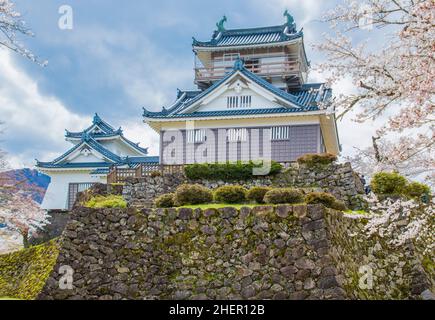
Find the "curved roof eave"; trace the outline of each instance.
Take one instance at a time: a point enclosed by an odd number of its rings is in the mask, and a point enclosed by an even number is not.
[[[290,40],[288,40],[270,43],[248,44],[235,45],[221,46],[211,46],[213,45],[205,46],[192,46],[193,50],[202,51],[216,51],[223,50],[221,51],[227,50],[233,48],[241,49],[248,48],[255,48],[270,47],[286,45],[290,45],[299,41],[304,37],[302,35],[298,37]]]

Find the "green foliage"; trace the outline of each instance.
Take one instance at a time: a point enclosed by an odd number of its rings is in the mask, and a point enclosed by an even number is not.
[[[396,172],[389,173],[387,172],[379,172],[373,176],[371,183],[371,187],[373,192],[378,195],[401,195],[404,191],[407,184],[407,179]]]
[[[170,194],[165,194],[155,199],[154,203],[157,208],[171,208],[175,206],[174,201],[174,194],[172,193],[168,193]]]
[[[0,255],[0,297],[9,297],[18,299],[31,300],[35,299],[43,288],[47,279],[54,267],[59,253],[59,243],[57,239],[41,245],[4,255]]]
[[[112,195],[102,196],[98,195],[93,197],[86,202],[84,206],[86,207],[93,208],[126,208],[127,204],[123,197],[119,195]]]
[[[162,175],[160,171],[152,171],[151,173],[150,171],[150,176],[153,177],[158,177]]]
[[[244,188],[240,186],[222,186],[217,189],[214,194],[214,198],[216,202],[231,203],[242,203],[246,201],[246,196],[247,190]]]
[[[337,160],[337,156],[334,155],[329,153],[323,153],[319,154],[307,154],[302,156],[297,159],[297,161],[300,165],[304,165],[308,167],[313,167],[329,165]]]
[[[235,209],[239,210],[244,207],[253,208],[259,206],[256,204],[233,204],[229,205],[228,203],[210,203],[208,204],[188,205],[180,207],[180,208],[199,209],[203,210],[212,209],[218,209],[230,207],[235,208]]]
[[[331,194],[323,192],[310,192],[305,198],[305,202],[308,204],[322,204],[327,207],[330,208],[341,211],[346,211],[347,209],[346,205],[341,201],[337,200],[336,197]]]
[[[262,166],[251,161],[249,162],[224,163],[208,164],[194,164],[185,166],[184,170],[187,178],[194,180],[204,179],[211,180],[233,181],[238,180],[246,180],[254,177],[253,172],[254,168]],[[276,175],[282,171],[282,167],[279,163],[272,161],[269,175]]]
[[[176,190],[174,197],[174,204],[177,206],[191,205],[198,204],[202,204],[212,202],[213,198],[212,192],[208,189],[198,184],[193,185],[189,184],[184,184],[179,186]]]
[[[404,194],[411,198],[415,198],[420,199],[422,196],[431,194],[431,190],[429,186],[425,184],[416,182],[409,182],[405,187]]]
[[[247,194],[247,199],[253,201],[254,201],[259,204],[264,204],[264,198],[267,192],[271,190],[273,188],[267,187],[254,187],[250,189]]]
[[[346,205],[343,201],[337,200],[336,200],[331,207],[333,209],[340,211],[344,211],[348,210],[347,206]]]
[[[303,194],[300,190],[291,188],[277,188],[271,190],[266,193],[264,197],[264,201],[269,204],[290,204],[299,203],[303,202]]]

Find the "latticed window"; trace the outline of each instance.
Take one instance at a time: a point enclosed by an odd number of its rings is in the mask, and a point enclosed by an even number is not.
[[[229,143],[230,142],[236,142],[243,141],[247,141],[248,136],[248,132],[246,128],[242,128],[240,129],[228,129],[227,134]]]
[[[290,131],[288,126],[284,127],[272,127],[271,130],[271,140],[287,140],[290,138],[289,133]]]
[[[205,130],[203,129],[196,129],[194,130],[187,130],[187,143],[200,143],[205,141]]]
[[[252,96],[231,96],[227,97],[227,107],[228,109],[241,108],[250,108],[252,103]]]

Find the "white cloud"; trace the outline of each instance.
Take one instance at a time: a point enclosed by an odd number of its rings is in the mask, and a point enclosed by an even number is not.
[[[350,156],[356,153],[356,148],[361,149],[371,146],[372,142],[372,136],[374,136],[376,131],[381,125],[384,119],[385,118],[380,118],[376,121],[367,121],[364,123],[359,123],[354,121],[358,112],[358,108],[353,111],[348,113],[344,118],[337,121],[338,131],[341,143],[343,147],[342,156]],[[356,89],[350,78],[344,78],[333,86],[332,87],[334,97],[343,94],[352,94]],[[316,71],[312,71],[310,74],[310,82],[323,82],[327,76],[326,74],[321,74]]]
[[[257,6],[261,11],[264,14],[276,16],[277,15],[283,15],[285,9],[289,10],[289,13],[295,16],[296,23],[298,27],[304,26],[314,19],[319,17],[323,11],[324,3],[317,0],[270,0],[266,1],[262,0],[256,0]],[[283,17],[283,23],[285,18]]]
[[[135,142],[140,142],[140,147],[148,147],[148,154],[151,156],[159,156],[159,136],[156,132],[146,125],[139,121],[126,122],[123,126],[123,130],[126,137],[131,140]]]
[[[141,105],[158,110],[164,105],[171,103],[176,94],[175,89],[179,86],[193,86],[193,79],[192,60],[190,52],[171,52],[159,47],[145,35],[139,32],[132,32],[128,30],[105,29],[97,25],[83,25],[76,28],[66,38],[54,35],[49,41],[53,45],[66,45],[83,55],[87,55],[87,59],[82,61],[86,69],[87,63],[91,69],[99,75],[99,79],[106,85],[108,84],[119,87],[120,91],[124,92],[127,99],[125,103],[127,108],[136,108],[140,110]],[[95,81],[95,76],[83,81]]]
[[[77,128],[89,123],[90,118],[77,115],[72,112],[55,97],[43,95],[38,88],[37,83],[15,65],[10,52],[0,49],[0,120],[5,121],[3,138],[6,151],[10,153],[10,162],[14,167],[31,166],[35,164],[33,160],[36,156],[42,160],[51,160],[50,158],[63,152],[68,145],[62,139],[65,128]]]

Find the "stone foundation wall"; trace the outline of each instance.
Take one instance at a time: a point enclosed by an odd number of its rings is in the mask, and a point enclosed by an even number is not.
[[[49,210],[47,214],[48,214],[48,224],[45,226],[29,239],[29,243],[32,245],[37,245],[45,243],[61,235],[69,219],[70,215],[69,211],[61,210]]]
[[[125,209],[99,209],[75,208],[62,237],[62,245],[56,265],[39,299],[263,299],[324,299],[418,297],[413,291],[413,264],[416,260],[411,247],[405,250],[382,247],[382,255],[373,255],[367,262],[365,258],[373,243],[364,241],[358,231],[364,220],[345,217],[342,213],[327,209],[320,205],[289,206],[284,205],[237,209],[225,208],[217,210],[167,209],[144,209],[140,212],[133,208]],[[358,288],[359,267],[368,263],[390,274],[380,274],[376,279],[374,291]],[[69,266],[74,270],[72,290],[60,290],[59,283],[63,278],[59,271],[62,266]],[[388,267],[401,266],[401,275],[392,273]]]
[[[123,194],[129,204],[138,207],[152,207],[155,198],[165,193],[174,192],[177,187],[183,183],[196,183],[201,184],[210,189],[215,189],[224,185],[237,184],[249,188],[256,186],[297,187],[314,189],[312,190],[325,191],[331,193],[344,202],[350,207],[356,209],[360,209],[362,205],[361,197],[364,193],[364,188],[358,176],[353,170],[349,162],[344,164],[335,164],[314,168],[308,168],[295,165],[295,167],[288,169],[274,177],[261,177],[247,181],[236,181],[232,182],[199,180],[193,181],[189,180],[182,174],[166,174],[162,176],[128,180],[124,187]]]
[[[433,275],[427,274],[423,268],[423,261],[418,251],[411,242],[399,247],[392,247],[387,243],[388,238],[372,237],[368,240],[364,235],[364,226],[367,222],[367,218],[349,216],[337,214],[327,214],[325,218],[330,246],[330,254],[340,275],[340,283],[350,296],[357,299],[412,299],[427,298],[427,292],[433,298],[432,292],[435,292],[435,287],[431,281]]]

